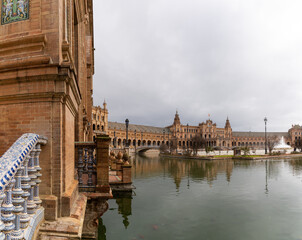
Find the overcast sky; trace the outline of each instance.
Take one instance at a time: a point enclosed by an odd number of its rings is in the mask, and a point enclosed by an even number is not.
[[[268,131],[287,131],[293,124],[302,124],[302,26],[302,0],[152,0],[94,0],[95,53],[94,104],[100,106],[105,98],[109,111],[109,121],[123,122],[128,117],[131,123],[158,126],[166,126],[172,123],[177,108],[182,123],[194,125],[206,120],[209,113],[214,122],[223,128],[227,116],[229,117],[233,131],[264,131],[264,117],[268,117]]]

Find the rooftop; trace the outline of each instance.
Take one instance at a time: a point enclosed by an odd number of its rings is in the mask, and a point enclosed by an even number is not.
[[[163,134],[164,130],[165,130],[166,135],[169,131],[169,129],[167,128],[157,127],[141,125],[129,124],[129,131],[135,131],[136,129],[136,132],[143,132],[154,133]],[[111,130],[126,130],[126,128],[125,123],[109,122],[108,123],[108,129]]]
[[[265,137],[265,132],[239,132],[233,131],[232,134],[233,137]],[[269,137],[272,136],[276,136],[280,137],[282,136],[286,137],[288,136],[288,132],[267,132],[267,136]]]

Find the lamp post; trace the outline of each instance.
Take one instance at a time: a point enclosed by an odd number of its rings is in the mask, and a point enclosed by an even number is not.
[[[165,144],[165,129],[163,129],[163,144]]]
[[[129,120],[127,119],[125,120],[126,128],[126,147],[128,147],[128,134]]]
[[[189,145],[188,142],[188,126],[189,126],[187,122],[187,127],[186,140],[187,152],[188,150]]]
[[[168,144],[169,154],[171,152],[170,147],[169,133],[169,130],[168,133]]]
[[[113,146],[114,144],[114,148],[116,148],[116,133],[114,128],[114,142]]]
[[[268,121],[266,117],[264,118],[265,126],[265,154],[267,154],[267,121]]]
[[[136,135],[136,130],[134,131],[135,133],[135,147],[134,145],[135,149],[135,153],[136,151],[136,146],[137,142]]]

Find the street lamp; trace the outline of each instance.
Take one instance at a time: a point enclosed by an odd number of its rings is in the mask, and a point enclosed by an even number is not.
[[[125,120],[126,128],[126,147],[128,147],[128,132],[129,120],[127,119]]]
[[[265,154],[267,154],[267,121],[268,121],[266,117],[264,118],[265,126]]]
[[[168,132],[168,144],[169,154],[171,152],[170,147],[169,133],[170,129]]]
[[[135,153],[136,151],[136,146],[137,142],[136,135],[136,130],[134,131],[135,133]]]
[[[189,144],[188,143],[188,139],[187,141],[188,137],[188,126],[189,126],[187,122],[187,128],[186,139],[187,151],[188,151]]]
[[[114,128],[114,148],[116,148],[116,133]]]

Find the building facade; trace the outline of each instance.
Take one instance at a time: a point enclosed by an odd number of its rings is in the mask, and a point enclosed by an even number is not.
[[[93,136],[93,140],[95,140],[96,135],[99,134],[108,134],[108,113],[107,104],[104,100],[103,107],[102,109],[100,106],[94,106],[92,109],[92,122]]]
[[[176,112],[172,125],[163,128],[130,124],[128,130],[128,146],[131,148],[147,146],[159,146],[164,143],[171,149],[181,150],[192,149],[197,143],[197,141],[201,141],[203,145],[203,148],[208,147],[225,150],[230,150],[236,147],[247,147],[251,149],[265,149],[265,132],[245,132],[233,131],[231,125],[230,121],[227,117],[224,127],[218,127],[210,118],[196,126],[182,124],[178,112]],[[124,148],[126,145],[126,127],[125,123],[108,122],[108,133],[111,138],[111,147],[116,148]],[[282,136],[287,144],[294,147],[296,141],[302,137],[302,126],[296,125],[286,132],[267,132],[266,136],[268,141],[271,139],[280,139]]]
[[[32,132],[46,137],[49,141],[42,151],[40,164],[43,170],[42,181],[40,191],[45,209],[45,215],[46,219],[54,220],[60,217],[69,216],[78,195],[77,189],[78,183],[75,177],[75,141],[92,141],[91,119],[92,113],[92,79],[94,72],[93,8],[93,0],[46,0],[1,0],[0,47],[0,122],[1,126],[0,135],[0,156],[4,153],[13,142],[24,133]]]

